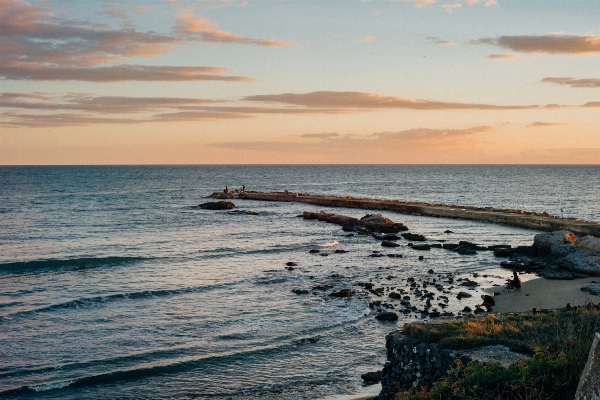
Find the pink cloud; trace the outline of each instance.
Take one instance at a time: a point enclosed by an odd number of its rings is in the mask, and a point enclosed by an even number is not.
[[[487,44],[510,49],[517,52],[526,53],[561,54],[577,55],[597,53],[600,52],[600,36],[584,36],[557,34],[548,34],[550,35],[538,36],[523,35],[517,36],[501,36],[497,38],[488,38],[472,40],[471,43],[478,44]]]
[[[600,88],[600,79],[594,78],[580,79],[576,79],[569,77],[548,77],[541,80],[542,82],[552,83],[562,85],[566,85],[577,88]]]
[[[245,97],[244,100],[288,104],[307,107],[322,107],[345,108],[358,110],[371,109],[402,109],[425,110],[500,110],[533,109],[541,108],[537,105],[509,105],[505,106],[499,105],[471,103],[448,102],[422,99],[417,99],[360,92],[344,92],[321,91],[302,94],[289,93],[276,95],[258,95]]]
[[[271,47],[288,47],[292,45],[292,42],[288,40],[252,38],[230,33],[230,32],[218,30],[218,25],[209,22],[207,18],[197,17],[190,13],[181,13],[176,16],[177,32],[181,37],[196,38],[203,42],[224,43],[231,43],[250,44]]]
[[[255,79],[245,76],[234,76],[221,74],[227,69],[219,67],[180,67],[166,66],[122,65],[95,67],[86,67],[58,66],[46,63],[31,63],[16,61],[0,62],[0,75],[7,79],[26,80],[55,80],[64,81],[68,80],[98,82],[143,81],[222,81],[247,82]]]
[[[517,54],[508,53],[504,53],[506,54],[491,54],[487,56],[487,58],[492,59],[504,60],[507,59],[519,59],[523,58],[519,55]]]
[[[563,122],[545,122],[540,121],[532,123],[531,123],[525,126],[529,128],[532,127],[541,127],[558,126],[567,125],[567,123]]]

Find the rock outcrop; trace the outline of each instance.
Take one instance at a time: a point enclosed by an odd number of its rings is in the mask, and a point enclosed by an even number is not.
[[[568,231],[557,231],[557,232],[537,234],[534,238],[534,243],[531,250],[535,256],[547,258],[560,265],[564,269],[572,272],[595,276],[600,275],[600,238],[590,236],[586,236],[579,238],[573,233]]]
[[[303,219],[317,219],[317,220],[341,225],[345,231],[355,231],[361,233],[371,233],[375,232],[384,233],[395,233],[408,230],[408,229],[403,223],[395,223],[389,219],[380,214],[368,214],[359,220],[356,218],[332,213],[320,212],[305,212],[303,214]]]
[[[233,202],[227,201],[218,201],[216,202],[210,202],[199,204],[198,207],[202,209],[213,210],[226,210],[231,209],[235,206]]]

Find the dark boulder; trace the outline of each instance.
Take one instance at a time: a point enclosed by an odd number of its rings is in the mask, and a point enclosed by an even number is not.
[[[224,210],[231,209],[235,206],[233,202],[227,201],[218,201],[216,202],[210,202],[199,204],[198,207],[202,209],[213,210]]]
[[[293,291],[292,289],[292,292],[298,295],[310,294],[309,293],[309,291],[307,290],[298,289],[294,289]]]
[[[384,240],[381,242],[381,246],[386,247],[398,247],[401,245],[397,243],[392,241]]]
[[[382,321],[394,321],[398,320],[398,316],[396,313],[392,312],[383,312],[376,315],[375,318]]]
[[[293,262],[289,261],[291,262],[286,262],[286,265],[289,266],[297,266],[297,263]]]
[[[404,239],[414,241],[426,241],[426,239],[423,235],[410,233],[404,233],[400,235],[404,238]]]
[[[364,374],[362,374],[360,378],[364,380],[366,384],[373,384],[379,382],[381,379],[382,374],[381,370],[376,372],[368,372]]]
[[[351,297],[352,295],[352,290],[350,289],[343,289],[339,291],[331,293],[329,296],[334,297],[338,297],[342,298]]]
[[[456,296],[458,300],[461,300],[463,298],[469,298],[473,296],[469,293],[461,291],[462,292],[459,292],[457,296]]]
[[[418,245],[414,245],[413,244],[412,249],[416,250],[425,251],[432,249],[430,248],[432,247],[428,244],[416,244]]]

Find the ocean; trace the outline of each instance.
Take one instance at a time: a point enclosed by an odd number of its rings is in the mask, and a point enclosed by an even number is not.
[[[359,374],[380,369],[385,361],[385,334],[421,317],[416,314],[402,314],[397,322],[378,322],[368,304],[373,300],[360,292],[357,282],[369,282],[389,288],[402,286],[407,277],[424,278],[432,268],[436,275],[470,276],[481,271],[497,271],[484,279],[488,283],[503,279],[498,260],[488,251],[469,256],[432,248],[422,261],[403,239],[400,247],[387,251],[371,236],[349,236],[339,226],[296,217],[304,211],[318,211],[323,208],[306,204],[234,200],[237,210],[258,212],[258,215],[198,209],[209,194],[225,187],[264,191],[289,191],[521,209],[600,221],[600,166],[433,166],[114,166],[0,167],[0,398],[87,399],[192,399],[310,399],[357,392],[363,384]],[[535,231],[486,223],[388,213],[384,215],[433,241],[467,240],[483,244],[531,245]],[[351,287],[357,293],[349,299],[329,297],[330,291]],[[331,208],[326,211],[360,217],[369,211]],[[466,303],[451,301],[446,311],[458,313]],[[374,251],[400,254],[404,257],[369,257]],[[309,254],[316,247],[330,255]],[[308,290],[310,294],[296,295],[294,289]],[[297,263],[292,271],[285,268],[289,261]]]

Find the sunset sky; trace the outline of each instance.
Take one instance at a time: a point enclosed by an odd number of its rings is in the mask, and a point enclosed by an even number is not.
[[[528,0],[250,1],[222,0],[204,1],[0,0],[0,165],[33,164],[82,164],[407,163],[489,163],[600,164],[600,2],[596,0]]]

